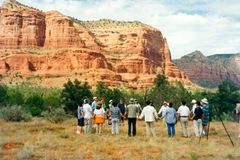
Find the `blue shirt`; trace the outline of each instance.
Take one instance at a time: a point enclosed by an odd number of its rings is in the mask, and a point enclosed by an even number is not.
[[[95,110],[97,106],[97,102],[95,101],[93,101],[92,104],[92,109]]]
[[[83,113],[82,115],[83,111],[83,107],[82,106],[78,106],[77,112],[78,116],[78,120],[79,119],[83,118]]]
[[[110,118],[115,119],[120,119],[120,109],[117,107],[113,106],[110,110],[111,111],[111,115],[112,117]]]
[[[176,122],[176,110],[174,108],[170,107],[169,106],[163,114],[165,114],[162,116],[166,116],[166,122],[169,124],[175,124]]]
[[[120,104],[119,102],[118,106],[122,114],[126,113],[125,112],[125,104]]]

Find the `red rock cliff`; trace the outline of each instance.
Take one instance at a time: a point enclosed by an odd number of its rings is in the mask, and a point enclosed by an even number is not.
[[[29,9],[23,6],[19,5],[15,5],[14,1],[9,1],[13,3],[6,3],[6,1],[2,7],[0,7],[0,49],[9,49],[20,48],[31,47],[42,46],[44,45],[45,33],[45,16],[42,12],[31,9]]]
[[[166,74],[172,80],[180,80],[185,82],[189,82],[188,77],[173,64],[167,42],[160,31],[150,26],[137,22],[125,22],[109,20],[89,21],[81,21],[67,17],[56,11],[44,12],[23,5],[13,0],[7,0],[0,9],[0,50],[1,57],[0,62],[0,70],[1,74],[9,74],[17,72],[24,76],[35,75],[41,76],[48,75],[58,75],[63,76],[82,75],[77,78],[86,80],[94,85],[97,81],[101,80],[111,85],[121,85],[129,87],[138,88],[147,87],[152,85],[157,74]]]
[[[217,86],[220,82],[229,78],[237,84],[240,85],[240,54],[224,54],[220,55],[204,56],[200,51],[196,51],[184,56],[180,59],[174,61],[178,67],[185,71],[191,80],[203,86],[208,87],[213,87]]]

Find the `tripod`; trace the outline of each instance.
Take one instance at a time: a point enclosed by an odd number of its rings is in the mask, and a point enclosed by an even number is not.
[[[213,100],[211,98],[210,101],[210,107],[211,105],[213,112],[214,110],[216,114],[217,112],[217,115],[220,120],[222,124],[229,139],[233,147],[234,147],[234,144],[230,135],[226,127],[225,126],[225,125],[220,115],[218,114],[219,112],[215,107],[213,104]],[[209,131],[210,127],[211,115],[213,114],[210,114],[208,125],[208,126],[207,141],[208,139]],[[200,145],[202,135],[202,133],[199,138],[199,143]],[[203,131],[202,132],[203,134]]]

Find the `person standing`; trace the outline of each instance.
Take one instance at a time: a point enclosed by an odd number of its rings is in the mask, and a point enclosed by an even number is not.
[[[117,107],[118,103],[117,102],[113,102],[112,105],[111,109],[110,109],[112,120],[112,134],[119,134],[119,122],[121,115],[123,118],[123,116],[118,106]]]
[[[123,102],[123,100],[120,100],[118,106],[122,115],[125,115],[126,106],[125,105]],[[121,118],[120,123],[124,124],[124,116],[121,116]]]
[[[135,106],[136,104],[137,106],[140,114],[141,111],[142,113],[142,108],[140,104],[138,103],[137,99],[134,99]]]
[[[190,119],[193,119],[193,123],[195,135],[196,137],[200,137],[202,132],[202,124],[203,112],[201,107],[201,103],[199,102],[200,101],[196,102],[196,108],[194,110],[193,117]]]
[[[139,110],[136,104],[134,104],[134,100],[132,97],[130,100],[130,104],[126,107],[126,111],[125,116],[127,115],[128,121],[128,136],[136,136],[136,118],[138,117],[139,111]]]
[[[113,105],[113,100],[110,100],[109,103],[109,109],[111,109]]]
[[[82,103],[79,105],[78,106],[77,112],[78,116],[78,124],[76,133],[78,134],[83,133],[84,121],[83,105]]]
[[[161,116],[162,122],[164,126],[167,126],[166,121],[166,117],[162,116],[165,115],[165,112],[168,107],[168,102],[164,101],[163,104],[160,109],[158,113],[159,116]]]
[[[238,138],[240,138],[240,103],[237,103],[236,106],[236,113],[239,125],[239,134]]]
[[[96,109],[94,111],[94,115],[96,127],[96,134],[102,135],[101,134],[102,126],[104,123],[104,119],[105,111],[103,107],[102,106],[102,102],[98,102],[97,105]]]
[[[166,117],[166,121],[168,129],[168,137],[174,137],[175,135],[175,125],[177,121],[177,116],[176,111],[173,107],[173,102],[172,104],[170,101],[169,106],[164,113],[162,117]]]
[[[188,125],[188,121],[190,113],[190,111],[188,107],[186,106],[186,102],[184,101],[182,101],[182,104],[179,108],[177,112],[178,113],[178,117],[179,117],[182,129],[182,133],[184,137],[189,137]]]
[[[90,133],[92,128],[92,107],[87,103],[89,103],[87,99],[84,100],[83,109],[84,116],[85,126],[85,133]]]
[[[140,119],[144,118],[143,117],[145,118],[146,128],[146,134],[149,138],[149,135],[151,138],[151,136],[155,137],[156,136],[155,132],[154,125],[155,120],[157,120],[158,116],[156,109],[152,106],[150,104],[151,102],[150,101],[146,101],[147,106],[144,107],[139,118]]]
[[[95,110],[97,106],[98,99],[99,98],[95,97],[93,99],[92,105],[91,103],[92,108],[93,112]]]
[[[193,106],[191,112],[193,115],[195,110],[197,107],[197,103],[196,105],[197,102],[194,98],[191,103],[192,103]]]
[[[201,101],[203,106],[202,111],[203,109],[203,117],[202,121],[203,131],[203,135],[206,136],[208,135],[208,124],[210,117],[209,109],[208,100],[205,98],[204,97]]]

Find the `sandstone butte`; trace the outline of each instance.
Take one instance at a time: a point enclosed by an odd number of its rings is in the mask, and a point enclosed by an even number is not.
[[[240,86],[240,53],[236,54],[218,54],[209,56],[205,56],[199,51],[195,51],[182,57],[180,59],[174,60],[175,64],[188,75],[190,80],[201,85],[205,87],[216,87],[219,83],[223,81],[223,80],[230,79],[234,82],[239,86]]]
[[[98,81],[103,81],[107,85],[118,87],[133,88],[144,88],[152,86],[157,74],[164,74],[168,77],[170,81],[181,81],[185,83],[190,83],[186,74],[178,69],[173,63],[167,42],[160,31],[152,27],[137,21],[131,22],[115,21],[106,19],[102,19],[97,21],[82,21],[69,17],[63,15],[56,11],[43,12],[37,9],[23,5],[14,0],[6,0],[0,8],[0,74],[4,77],[8,77],[11,82],[25,77],[40,77],[43,85],[56,87],[60,87],[69,79],[76,78],[82,81],[86,81],[92,86],[96,86]]]

